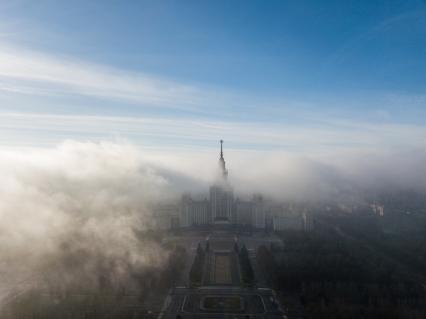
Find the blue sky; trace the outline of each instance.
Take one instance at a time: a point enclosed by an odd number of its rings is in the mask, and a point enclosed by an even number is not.
[[[396,1],[155,1],[5,1],[0,3],[0,144],[8,146],[42,146],[55,144],[64,139],[92,140],[121,139],[144,145],[201,148],[222,137],[234,148],[324,152],[363,148],[424,147],[426,132],[426,1]]]

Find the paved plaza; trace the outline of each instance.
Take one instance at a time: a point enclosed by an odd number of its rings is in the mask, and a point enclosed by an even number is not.
[[[197,236],[191,237],[185,236],[184,242],[192,248],[191,263],[194,259],[196,247],[200,244],[205,250],[206,256],[203,274],[203,285],[198,287],[185,285],[171,289],[169,294],[164,303],[163,309],[158,318],[163,319],[231,318],[242,319],[256,318],[260,319],[275,318],[286,318],[272,290],[267,288],[253,287],[246,287],[242,285],[238,255],[234,248],[236,244],[240,249],[243,245],[248,249],[251,262],[255,261],[257,248],[262,245],[278,244],[282,243],[278,238],[263,234],[257,234],[250,236],[241,236],[231,231],[213,231],[204,233],[205,237]]]

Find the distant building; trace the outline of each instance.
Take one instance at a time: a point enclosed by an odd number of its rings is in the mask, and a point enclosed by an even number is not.
[[[214,184],[210,188],[209,199],[197,200],[193,199],[189,194],[183,195],[179,205],[158,205],[155,210],[153,218],[155,228],[160,229],[169,229],[179,227],[187,227],[208,225],[215,224],[225,224],[245,226],[249,226],[256,229],[266,229],[280,231],[289,229],[298,230],[311,231],[314,226],[312,216],[301,208],[296,205],[291,203],[279,205],[275,205],[269,201],[265,201],[261,195],[257,194],[250,200],[246,200],[234,199],[234,195],[233,190],[228,180],[228,169],[227,171],[223,151],[223,142],[221,139],[220,144],[219,171],[219,177]]]
[[[384,216],[384,207],[383,205],[375,204],[376,203],[370,205],[370,206],[374,213],[380,216]]]
[[[233,208],[234,198],[232,189],[227,189],[226,186],[215,186],[210,186],[210,202],[213,222],[220,221],[226,221],[231,223],[233,218]]]
[[[181,208],[180,215],[180,221],[181,227],[188,227],[196,225],[207,225],[211,223],[209,204],[209,202],[207,199],[199,201],[195,201],[189,195],[184,195],[182,198]]]
[[[306,211],[289,204],[290,205],[281,205],[272,207],[270,211],[272,226],[273,231],[293,230],[302,230],[307,232],[312,231],[314,225],[313,220],[310,214]]]
[[[314,224],[312,216],[310,213],[304,212],[302,215],[303,220],[303,224],[304,230],[305,232],[309,232],[313,230],[314,228]]]
[[[163,204],[161,205],[157,205],[154,209],[153,220],[155,229],[166,230],[179,227],[179,206],[172,204]]]
[[[220,140],[221,148],[219,161],[220,175],[219,179],[216,184],[210,187],[210,201],[212,218],[214,223],[219,222],[224,222],[231,223],[234,219],[233,213],[234,197],[232,188],[227,180],[228,172],[226,168],[225,162],[223,154],[223,140]]]
[[[274,216],[272,217],[273,225],[273,230],[275,231],[290,230],[303,230],[303,219],[298,215],[293,214],[290,214],[286,215],[282,215]]]
[[[235,224],[247,226],[248,225],[253,225],[254,204],[250,201],[244,201],[236,200],[235,205]]]

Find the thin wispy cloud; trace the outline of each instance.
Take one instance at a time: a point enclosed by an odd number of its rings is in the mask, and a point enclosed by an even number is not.
[[[326,122],[308,127],[295,124],[284,125],[253,122],[219,121],[195,119],[182,119],[146,117],[104,116],[44,114],[15,113],[0,113],[0,130],[5,133],[0,140],[0,145],[18,145],[27,138],[39,138],[41,142],[39,146],[56,144],[65,139],[72,139],[78,136],[87,140],[114,139],[128,139],[136,143],[143,144],[152,141],[159,147],[169,147],[171,143],[176,146],[192,145],[196,148],[209,145],[214,146],[218,136],[227,136],[234,147],[246,149],[280,149],[300,153],[326,153],[345,150],[358,150],[364,148],[376,149],[410,147],[420,147],[425,145],[426,127],[418,125],[410,124],[365,123],[331,118]]]
[[[280,149],[300,153],[328,153],[341,150],[351,150],[367,148],[412,147],[423,147],[426,143],[422,136],[426,136],[424,125],[391,121],[393,115],[386,108],[388,104],[403,103],[418,104],[424,99],[423,95],[384,94],[381,98],[376,98],[376,102],[383,104],[373,115],[381,123],[343,116],[333,116],[320,100],[315,107],[321,108],[321,112],[312,109],[312,102],[302,100],[244,95],[222,89],[214,91],[201,85],[192,85],[159,77],[84,61],[72,57],[35,52],[3,44],[0,48],[0,93],[40,98],[38,105],[49,105],[47,112],[39,110],[32,99],[25,101],[28,112],[14,112],[5,107],[0,116],[1,146],[38,146],[55,145],[66,139],[100,140],[105,139],[123,139],[138,143],[146,143],[160,147],[181,146],[199,148],[203,145],[210,145],[220,137],[229,137],[233,146],[242,149]],[[72,107],[63,114],[55,112],[56,102],[52,97],[69,97],[78,96],[88,99],[93,98],[113,103],[115,109],[111,116],[98,114],[90,116]],[[128,103],[137,105],[138,110],[132,118],[120,109]],[[147,115],[143,114],[144,107],[153,108],[157,111]],[[207,115],[214,113],[213,117],[194,117],[195,113]],[[166,110],[179,112],[179,116],[167,114]],[[357,103],[341,99],[339,103]],[[265,114],[268,119],[261,119]]]
[[[140,103],[148,105],[182,109],[191,109],[200,105],[199,101],[206,93],[192,86],[144,74],[81,61],[64,56],[61,57],[38,53],[0,45],[0,90],[18,93],[44,95],[80,95],[121,100]]]

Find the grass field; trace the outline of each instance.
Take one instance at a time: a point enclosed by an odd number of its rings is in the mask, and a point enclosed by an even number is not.
[[[216,254],[215,259],[215,283],[218,284],[231,284],[232,282],[231,263],[231,259],[229,254]]]

